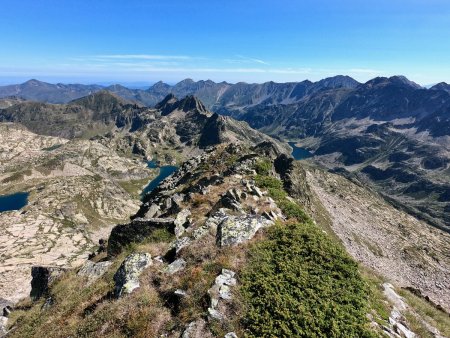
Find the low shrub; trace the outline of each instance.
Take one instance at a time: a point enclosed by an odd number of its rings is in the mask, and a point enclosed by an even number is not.
[[[373,337],[377,336],[367,327],[366,317],[368,297],[367,287],[359,273],[357,265],[339,245],[335,243],[313,224],[288,223],[275,225],[268,230],[267,239],[253,245],[250,250],[249,259],[241,275],[241,295],[246,307],[243,323],[247,337]]]

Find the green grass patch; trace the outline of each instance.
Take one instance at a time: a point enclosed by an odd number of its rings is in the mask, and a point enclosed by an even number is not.
[[[300,222],[305,222],[310,220],[309,216],[305,212],[297,203],[288,198],[288,194],[284,190],[282,181],[272,176],[261,175],[257,175],[255,179],[255,183],[260,187],[266,189],[268,192],[269,196],[273,198],[285,216],[289,219],[296,219]]]
[[[357,265],[345,251],[328,237],[317,227],[311,224],[289,223],[277,224],[268,230],[267,239],[253,245],[250,251],[249,260],[241,275],[241,292],[246,308],[243,323],[247,337],[376,337],[375,333],[369,329],[366,314],[368,310],[368,287],[360,275]]]
[[[258,175],[268,176],[270,173],[272,169],[272,163],[269,159],[265,158],[258,161],[255,166],[255,171],[256,171]]]

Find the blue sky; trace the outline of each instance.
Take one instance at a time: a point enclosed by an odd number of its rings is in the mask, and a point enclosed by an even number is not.
[[[350,75],[361,82],[377,76],[387,76],[401,74],[423,85],[444,81],[450,82],[450,1],[446,0],[313,0],[254,0],[194,0],[190,1],[114,0],[0,0],[0,83],[11,83],[36,78],[51,82],[118,83],[150,83],[160,80],[171,83],[185,78],[251,82],[316,80],[338,74]]]

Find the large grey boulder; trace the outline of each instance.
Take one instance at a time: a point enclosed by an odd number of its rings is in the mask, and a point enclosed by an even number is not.
[[[30,297],[34,300],[37,300],[43,296],[47,296],[50,286],[56,281],[58,277],[62,275],[67,269],[62,267],[54,266],[33,266],[31,272],[32,277]]]
[[[262,228],[267,227],[273,224],[273,221],[259,215],[243,215],[241,216],[230,216],[226,218],[218,225],[217,232],[216,241],[219,246],[229,246],[239,244],[247,241],[254,237],[258,230]]]
[[[87,278],[87,285],[91,284],[105,274],[108,269],[112,264],[112,262],[111,261],[107,261],[101,262],[96,263],[88,260],[85,263],[80,269],[77,274],[78,276],[82,276]]]
[[[130,294],[134,290],[140,286],[139,279],[140,274],[149,266],[152,264],[151,255],[147,253],[133,253],[126,258],[121,265],[115,274],[113,279],[115,283],[114,295],[117,299],[125,294]]]

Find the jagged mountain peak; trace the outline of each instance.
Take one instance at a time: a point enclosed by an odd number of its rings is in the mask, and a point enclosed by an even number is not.
[[[195,110],[202,112],[206,112],[207,110],[203,103],[195,96],[191,95],[190,95],[188,96],[187,96],[183,99],[179,101],[178,106],[177,108],[186,112],[188,111]]]
[[[174,94],[173,93],[169,93],[162,101],[155,105],[156,110],[157,109],[160,109],[167,105],[168,104],[172,104],[178,101],[178,100]]]
[[[175,86],[182,85],[192,84],[196,82],[194,80],[190,78],[185,78],[187,79],[184,79],[177,83]]]
[[[391,77],[388,79],[396,83],[401,83],[407,85],[408,85],[417,89],[421,89],[422,87],[418,84],[410,80],[404,76],[402,75],[396,75]]]
[[[171,93],[166,96],[164,100],[159,103],[155,106],[156,109],[160,109],[163,116],[168,115],[174,111],[193,112],[207,113],[208,111],[204,104],[196,97],[192,95],[189,95],[182,99],[178,100],[173,93]]]

